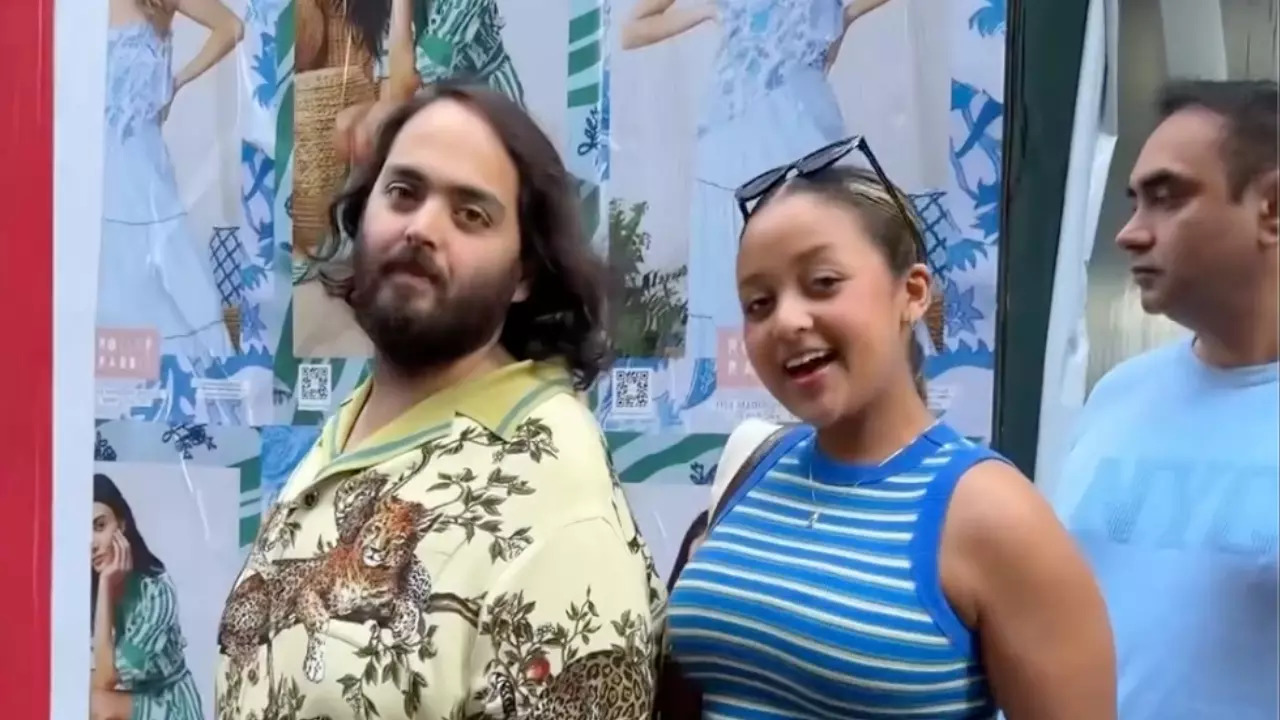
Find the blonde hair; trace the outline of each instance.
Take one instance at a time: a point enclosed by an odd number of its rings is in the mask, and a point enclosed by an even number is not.
[[[807,176],[798,176],[782,187],[779,193],[807,192],[848,207],[856,212],[868,234],[882,252],[894,276],[904,276],[912,266],[920,262],[931,268],[923,243],[923,224],[910,198],[894,185],[887,185],[872,170],[838,165]],[[931,285],[931,300],[923,318],[935,350],[941,350],[943,345],[945,303],[937,277],[933,275]],[[913,332],[909,341],[911,365],[918,389],[924,397],[924,352]]]

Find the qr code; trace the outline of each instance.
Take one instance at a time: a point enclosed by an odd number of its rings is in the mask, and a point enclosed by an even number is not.
[[[300,364],[299,371],[297,396],[299,409],[326,409],[330,408],[331,390],[331,366],[325,362],[314,364]]]
[[[652,399],[651,393],[652,369],[614,369],[612,374],[613,400],[613,407],[615,411],[624,412],[642,412],[650,410]]]

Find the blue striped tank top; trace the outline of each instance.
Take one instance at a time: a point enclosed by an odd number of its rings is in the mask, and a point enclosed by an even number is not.
[[[932,720],[969,720],[995,717],[995,707],[978,658],[975,638],[954,613],[942,592],[937,567],[940,533],[948,503],[959,476],[979,461],[1000,457],[939,423],[883,464],[871,466],[836,463],[817,450],[811,435],[788,452],[728,510],[682,573],[670,599],[668,625],[670,651],[684,672],[703,689],[704,718],[711,720],[867,720],[917,718]]]

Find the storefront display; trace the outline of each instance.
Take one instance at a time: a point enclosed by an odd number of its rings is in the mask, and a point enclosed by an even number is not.
[[[101,108],[76,119],[79,149],[94,177],[94,228],[82,232],[92,267],[77,283],[92,292],[93,379],[94,451],[74,465],[79,511],[57,526],[60,542],[79,546],[75,610],[61,632],[76,638],[78,674],[105,658],[130,668],[121,653],[93,653],[94,625],[82,609],[101,581],[117,589],[110,612],[155,620],[156,603],[174,602],[164,627],[186,643],[170,671],[192,675],[183,718],[213,718],[211,665],[216,654],[216,613],[266,510],[324,421],[368,373],[370,345],[344,302],[328,285],[349,263],[352,238],[333,235],[327,205],[361,151],[359,124],[435,79],[464,74],[521,102],[556,142],[578,189],[583,219],[594,247],[606,257],[618,294],[611,328],[619,359],[587,394],[657,564],[667,568],[687,519],[701,508],[727,433],[746,418],[785,419],[786,413],[757,382],[744,355],[732,262],[742,225],[732,191],[749,178],[840,138],[861,134],[915,205],[942,307],[945,333],[926,361],[930,406],[963,433],[983,443],[991,438],[1003,160],[1005,0],[799,0],[719,0],[699,6],[665,0],[384,0],[212,0],[198,18],[149,0],[111,0],[111,8],[83,16],[101,28],[97,44],[58,47],[59,62],[103,68],[104,82],[78,92]],[[655,31],[654,17],[669,12],[696,13],[680,32]],[[147,696],[138,678],[134,709],[171,701]]]

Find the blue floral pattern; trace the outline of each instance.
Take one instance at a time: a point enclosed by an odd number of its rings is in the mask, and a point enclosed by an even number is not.
[[[321,426],[266,426],[261,429],[262,454],[261,475],[263,492],[262,505],[265,511],[287,480],[289,475],[318,438]]]
[[[842,8],[840,0],[794,0],[781,4],[773,0],[716,0],[719,21],[725,37],[724,46],[712,71],[717,95],[712,105],[714,112],[703,120],[702,130],[714,123],[727,121],[744,113],[749,106],[760,101],[763,95],[780,87],[794,73],[823,67],[832,44],[840,36]]]
[[[969,28],[978,32],[980,36],[987,37],[1004,34],[1007,14],[1006,0],[981,0],[983,6],[972,14],[969,19]]]
[[[107,66],[105,121],[120,142],[131,138],[138,123],[155,124],[161,112],[173,96],[174,86],[171,72],[172,44],[161,37],[149,22],[138,22],[111,28],[108,33],[108,55],[112,60]]]

